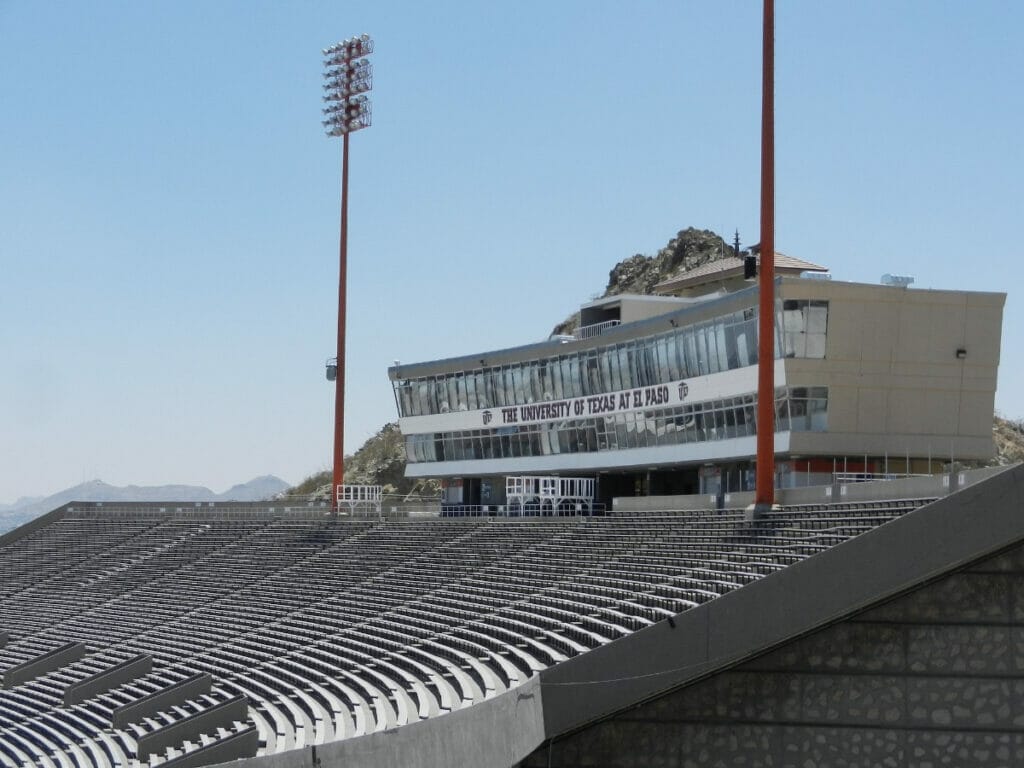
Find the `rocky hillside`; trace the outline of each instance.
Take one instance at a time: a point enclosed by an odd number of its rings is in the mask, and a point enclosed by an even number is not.
[[[676,274],[724,257],[736,255],[735,247],[725,241],[723,237],[710,230],[699,230],[691,227],[681,231],[653,256],[636,254],[621,261],[610,271],[607,286],[599,298],[625,293],[640,294],[651,294],[656,284]],[[552,334],[571,334],[578,325],[578,315],[574,314],[552,329]]]
[[[997,415],[994,418],[993,433],[996,449],[996,456],[990,464],[994,465],[1007,465],[1024,461],[1024,419],[1010,420]]]
[[[345,481],[350,484],[371,485],[381,485],[385,494],[417,498],[437,498],[440,493],[440,484],[436,481],[421,481],[405,478],[404,474],[406,462],[405,445],[397,424],[393,422],[385,425],[379,432],[368,439],[356,452],[345,459]],[[297,486],[289,491],[289,495],[308,495],[330,499],[331,471],[326,470],[310,476]]]

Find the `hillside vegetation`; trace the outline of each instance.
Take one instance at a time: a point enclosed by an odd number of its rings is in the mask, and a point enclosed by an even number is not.
[[[1024,419],[1010,420],[997,415],[994,418],[993,433],[996,449],[996,456],[990,464],[994,465],[1008,465],[1024,461]]]
[[[368,439],[354,454],[345,458],[345,483],[356,485],[382,485],[384,494],[396,496],[419,498],[436,498],[440,493],[439,481],[409,479],[404,476],[406,457],[404,442],[396,421],[384,425],[380,431]],[[308,495],[317,498],[329,499],[332,473],[329,469],[310,476],[289,491],[289,495]]]

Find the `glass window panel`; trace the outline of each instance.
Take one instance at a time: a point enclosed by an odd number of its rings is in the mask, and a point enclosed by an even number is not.
[[[510,405],[510,394],[508,384],[508,369],[503,367],[492,371],[494,402],[496,406],[503,406]]]
[[[649,445],[648,422],[645,413],[641,412],[635,413],[636,423],[636,431],[637,447],[646,447]]]
[[[685,373],[681,368],[680,363],[679,346],[681,337],[679,332],[675,332],[666,337],[666,345],[668,372],[669,380],[677,380],[685,377]]]
[[[655,343],[655,351],[657,371],[657,378],[659,382],[667,382],[672,380],[668,358],[668,336],[660,336]]]
[[[723,323],[718,322],[713,327],[717,357],[716,367],[718,371],[724,371],[728,370],[728,360],[725,335],[725,327]]]
[[[827,330],[828,302],[816,301],[812,301],[808,303],[807,310],[806,331],[810,333],[826,334]]]
[[[577,397],[582,395],[579,357],[574,355],[568,359],[569,376],[566,384],[567,390],[567,395],[571,397]]]
[[[522,366],[516,365],[511,368],[513,384],[514,403],[521,404],[527,402],[526,385],[524,381],[524,374]]]
[[[489,393],[487,377],[485,372],[481,371],[475,374],[475,384],[477,400],[477,407],[482,409],[491,407],[493,402]]]
[[[575,431],[570,423],[564,423],[559,426],[558,433],[558,452],[562,454],[572,453],[572,445],[574,441],[574,435]]]
[[[804,353],[803,357],[815,359],[824,359],[826,355],[826,336],[823,334],[809,334],[805,335]]]
[[[776,398],[775,407],[775,431],[786,431],[791,430],[789,414],[789,399],[784,397],[781,399]]]
[[[808,428],[808,422],[806,390],[794,390],[789,402],[790,428],[794,431],[806,431]]]
[[[427,410],[424,413],[439,413],[442,402],[446,401],[446,395],[445,384],[443,378],[435,378],[426,381],[428,388],[428,393],[425,402]]]
[[[586,372],[586,376],[584,381],[586,394],[591,395],[599,393],[602,391],[598,361],[594,353],[589,353],[585,360]]]
[[[601,373],[602,386],[604,391],[612,391],[616,388],[612,379],[611,366],[609,358],[608,350],[600,350],[598,353],[598,361]]]
[[[707,339],[706,330],[703,326],[695,330],[695,336],[697,356],[697,367],[698,375],[704,375],[709,373]]]
[[[614,443],[619,448],[626,448],[628,444],[626,432],[626,414],[616,414],[612,419],[611,429],[614,431]]]
[[[438,393],[441,401],[440,407],[441,412],[446,413],[452,411],[457,404],[457,393],[453,376],[438,380]]]
[[[553,385],[550,376],[549,365],[547,361],[542,361],[537,364],[537,370],[539,381],[539,389],[541,400],[549,401],[554,399]]]
[[[630,354],[626,347],[624,346],[618,348],[618,353],[619,371],[621,379],[621,389],[629,389],[634,387],[632,376]]]
[[[736,410],[732,403],[730,402],[724,414],[725,420],[725,432],[724,436],[727,438],[735,438],[737,435],[737,419]]]
[[[730,364],[730,354],[725,322],[720,322],[715,325],[718,355],[719,356],[718,363],[720,371],[725,371],[736,367],[735,364]],[[732,357],[735,358],[735,353],[733,349]]]
[[[644,363],[642,346],[634,342],[630,342],[628,346],[631,368],[633,387],[640,387],[644,385]]]
[[[653,351],[653,344],[650,339],[638,344],[636,352],[640,386],[650,386],[658,381],[658,376],[656,366],[656,360]]]
[[[618,347],[609,349],[605,353],[607,357],[610,375],[611,386],[613,391],[617,391],[623,389],[618,354]]]
[[[397,398],[399,404],[400,416],[408,416],[412,414],[412,405],[411,388],[408,382],[396,383],[395,388]]]
[[[544,398],[544,392],[540,375],[540,367],[538,361],[532,361],[529,365],[529,375],[530,391],[529,396],[532,401],[542,401]]]
[[[810,418],[810,429],[813,431],[827,431],[828,399],[828,393],[827,388],[817,387],[809,389],[809,398],[808,407]]]
[[[424,415],[437,412],[433,405],[433,395],[434,385],[432,381],[421,380],[418,385],[418,408],[419,414]]]
[[[738,362],[739,367],[745,367],[754,364],[756,357],[752,352],[753,346],[751,342],[753,335],[745,324],[738,329],[737,328],[736,343]]]
[[[709,373],[715,373],[719,371],[718,364],[717,339],[714,325],[710,326],[705,329],[705,337],[707,342],[708,352],[707,364]]]
[[[562,389],[560,360],[555,360],[549,361],[548,366],[549,387],[555,399],[561,399],[564,397]]]
[[[663,343],[662,349],[665,354],[663,364],[665,367],[665,381],[671,381],[681,378],[679,375],[679,359],[676,353],[678,334],[670,334],[662,339]]]

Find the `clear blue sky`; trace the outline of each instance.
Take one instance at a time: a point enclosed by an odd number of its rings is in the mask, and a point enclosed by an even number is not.
[[[322,367],[334,348],[340,145],[320,130],[321,47],[364,30],[376,39],[373,127],[352,138],[348,445],[352,450],[396,414],[385,370],[394,360],[415,361],[532,342],[605,285],[608,270],[626,255],[654,252],[687,225],[757,240],[760,2],[735,0],[619,3],[589,1],[289,3],[222,1],[45,3],[0,1],[0,502],[49,493],[93,477],[115,484],[199,483],[218,490],[267,472],[293,482],[330,464],[333,397]],[[884,272],[913,274],[919,287],[1008,291],[997,407],[1007,416],[1023,417],[1021,251],[1024,4],[1017,2],[779,0],[777,11],[777,245],[783,252],[830,266],[836,279],[876,282]]]

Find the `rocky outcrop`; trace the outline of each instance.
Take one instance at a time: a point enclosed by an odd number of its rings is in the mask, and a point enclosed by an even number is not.
[[[712,261],[736,254],[734,247],[713,231],[696,229],[691,227],[677,233],[658,253],[652,256],[636,254],[621,261],[611,269],[606,288],[599,298],[626,293],[637,294],[652,294],[655,285],[669,278]],[[578,314],[574,313],[553,329],[552,334],[571,334],[578,326]]]
[[[1011,420],[995,415],[993,425],[993,435],[996,451],[996,455],[990,464],[1004,466],[1024,461],[1024,420]]]

